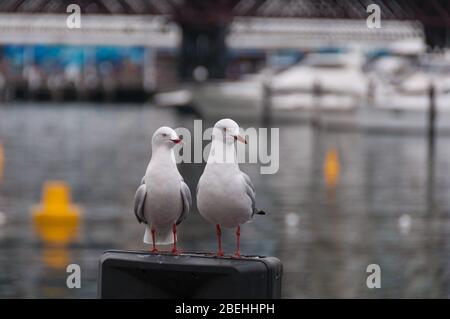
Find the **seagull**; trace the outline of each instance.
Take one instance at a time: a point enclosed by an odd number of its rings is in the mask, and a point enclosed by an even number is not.
[[[234,142],[237,141],[247,144],[245,138],[240,134],[238,124],[234,121],[230,119],[222,119],[216,123],[213,129],[211,149],[206,166],[197,186],[197,206],[200,214],[207,220],[216,225],[216,232],[218,243],[218,256],[223,256],[221,237],[221,226],[228,228],[236,228],[237,246],[235,256],[240,257],[240,225],[246,223],[256,214],[264,215],[264,212],[256,208],[255,201],[255,189],[248,175],[240,170],[237,161]]]
[[[153,248],[152,252],[157,252],[156,244],[167,245],[173,243],[172,253],[178,253],[176,243],[177,243],[176,228],[187,216],[192,206],[191,194],[188,186],[184,181],[177,168],[173,147],[177,144],[182,142],[182,138],[178,136],[174,130],[168,127],[161,127],[153,133],[152,142],[152,156],[147,168],[146,172],[136,192],[134,200],[134,212],[137,219],[140,223],[145,223],[146,227],[143,241],[147,244],[152,243]]]

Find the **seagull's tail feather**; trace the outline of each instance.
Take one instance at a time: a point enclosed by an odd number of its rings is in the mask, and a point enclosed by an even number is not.
[[[159,245],[166,245],[173,244],[173,238],[172,227],[167,227],[169,228],[157,228],[156,233],[156,244]],[[146,226],[143,242],[146,244],[153,244],[152,239],[151,230],[150,226]]]
[[[261,215],[266,215],[266,212],[262,210],[256,208],[254,214]]]
[[[167,228],[158,228],[158,230],[156,234],[156,243],[159,245],[166,245],[173,244],[173,237],[172,226],[171,226]]]
[[[146,226],[145,231],[143,242],[146,244],[152,244],[152,241],[151,230],[149,226]]]

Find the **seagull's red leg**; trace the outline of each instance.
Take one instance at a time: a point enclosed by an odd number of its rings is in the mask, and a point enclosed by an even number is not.
[[[177,245],[177,239],[176,232],[177,234],[176,228],[176,224],[173,224],[173,244],[172,253],[174,254],[178,254]]]
[[[218,250],[217,255],[220,256],[224,256],[223,250],[222,250],[221,233],[221,229],[219,224],[216,224],[216,232],[218,240]]]
[[[156,241],[156,231],[154,227],[152,227],[151,230],[152,239],[153,247],[152,252],[158,252],[158,249],[156,247],[156,243],[155,245]]]
[[[235,255],[236,257],[240,257],[240,225],[238,225],[237,228],[236,232],[237,240],[237,249]]]

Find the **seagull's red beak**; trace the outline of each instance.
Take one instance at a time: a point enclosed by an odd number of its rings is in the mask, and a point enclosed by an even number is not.
[[[247,142],[245,138],[246,137],[244,137],[241,135],[234,135],[234,139],[242,143],[247,144]]]
[[[175,143],[175,144],[182,143],[183,137],[181,134],[178,138],[172,139],[170,140]]]

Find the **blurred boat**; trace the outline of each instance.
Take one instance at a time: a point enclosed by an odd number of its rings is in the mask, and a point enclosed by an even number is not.
[[[419,61],[414,65],[407,66],[398,62],[396,66],[390,63],[391,68],[386,68],[385,72],[375,73],[376,91],[374,95],[374,105],[376,108],[397,111],[426,111],[430,106],[429,96],[430,86],[433,85],[436,92],[436,106],[439,111],[450,111],[450,60],[440,57],[429,57],[424,61]],[[391,57],[380,62],[393,62],[395,58]]]
[[[335,113],[348,113],[354,111],[361,103],[367,93],[368,81],[362,70],[360,56],[353,53],[343,54],[331,54],[311,54],[300,63],[272,76],[268,76],[266,72],[246,77],[238,81],[212,81],[190,84],[189,88],[192,93],[193,102],[205,118],[217,118],[230,117],[249,120],[259,119],[263,117],[264,107],[264,85],[268,86],[271,119],[276,120],[305,120],[311,118],[317,110]]]
[[[262,92],[263,81],[258,77],[251,77],[239,81],[215,80],[209,80],[208,82],[187,84],[187,86],[192,93],[192,100],[194,105],[203,118],[214,119],[218,119],[228,117],[238,120],[250,120],[259,118],[261,116]]]
[[[162,92],[155,94],[153,98],[156,105],[160,107],[181,107],[192,104],[192,93],[188,90],[178,90],[176,91]]]
[[[402,132],[424,130],[427,126],[427,114],[430,104],[429,91],[431,80],[435,88],[437,111],[441,113],[437,122],[438,127],[447,129],[450,116],[450,88],[450,63],[441,57],[434,59],[425,56],[424,61],[398,56],[390,56],[381,58],[368,73],[366,65],[363,70],[361,58],[352,52],[345,54],[311,54],[300,63],[269,77],[266,72],[245,77],[238,81],[212,81],[190,84],[189,89],[192,93],[193,104],[205,118],[217,119],[227,117],[248,121],[261,120],[264,115],[264,95],[269,91],[270,116],[273,121],[318,122],[322,125],[335,128]]]
[[[353,53],[346,54],[311,54],[300,64],[292,67],[274,77],[271,83],[271,90],[275,93],[279,92],[283,94],[283,99],[284,103],[274,103],[274,108],[287,109],[285,108],[311,109],[318,107],[323,110],[349,110],[358,107],[362,99],[366,96],[368,81],[362,70],[361,55]]]

